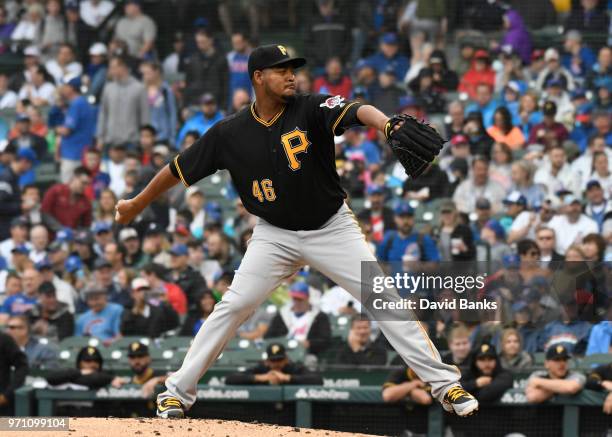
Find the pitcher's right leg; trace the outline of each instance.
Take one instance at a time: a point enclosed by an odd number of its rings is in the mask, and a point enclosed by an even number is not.
[[[289,231],[285,231],[267,224],[258,224],[243,260],[228,290],[199,330],[179,370],[171,375],[166,381],[166,391],[158,396],[158,416],[165,417],[172,414],[163,414],[168,411],[176,411],[176,416],[182,416],[176,406],[169,405],[166,411],[164,406],[168,399],[177,399],[182,405],[180,410],[189,409],[196,400],[197,383],[205,372],[215,361],[229,340],[234,336],[237,329],[263,302],[269,293],[285,279],[293,274],[299,266],[299,255],[293,248],[298,247],[296,242],[290,241],[295,236]]]

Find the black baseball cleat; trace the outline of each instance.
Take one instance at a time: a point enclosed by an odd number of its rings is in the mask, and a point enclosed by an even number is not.
[[[157,407],[156,416],[163,418],[184,418],[185,416],[184,408],[181,402],[177,398],[169,396],[157,400]]]
[[[479,404],[477,400],[460,386],[455,386],[450,388],[444,397],[442,404],[445,411],[455,413],[459,416],[464,417],[471,415],[478,410]]]

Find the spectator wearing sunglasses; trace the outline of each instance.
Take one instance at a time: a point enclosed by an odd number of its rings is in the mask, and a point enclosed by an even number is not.
[[[529,282],[533,277],[546,277],[549,273],[547,270],[541,267],[539,262],[541,253],[535,241],[529,239],[525,239],[517,242],[517,250],[520,261],[520,273],[525,283]]]
[[[556,235],[554,230],[545,225],[541,225],[536,228],[535,235],[535,240],[539,250],[540,250],[540,262],[542,267],[549,267],[563,261],[563,256],[558,253],[555,249],[556,245]]]
[[[48,368],[46,369],[58,367],[58,353],[57,349],[47,342],[32,336],[30,330],[31,328],[27,316],[23,315],[16,315],[9,318],[7,326],[9,335],[14,339],[18,346],[26,355],[28,359],[28,363],[31,368]]]

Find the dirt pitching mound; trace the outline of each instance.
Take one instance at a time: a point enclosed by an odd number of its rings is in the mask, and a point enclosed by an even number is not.
[[[357,436],[366,437],[371,435],[289,427],[274,425],[210,419],[196,419],[190,418],[173,420],[148,418],[70,418],[69,431],[10,431],[10,437],[99,437],[120,437],[129,436],[144,437],[148,436],[223,437],[341,437]]]

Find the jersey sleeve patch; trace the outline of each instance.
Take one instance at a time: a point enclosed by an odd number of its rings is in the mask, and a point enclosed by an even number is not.
[[[344,97],[340,96],[341,95],[337,95],[332,97],[327,98],[324,102],[319,105],[322,108],[327,108],[332,109],[336,107],[340,107],[341,108],[345,106],[346,105]]]

